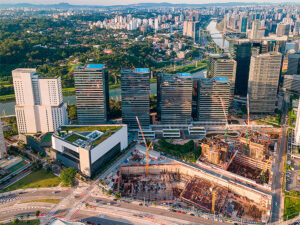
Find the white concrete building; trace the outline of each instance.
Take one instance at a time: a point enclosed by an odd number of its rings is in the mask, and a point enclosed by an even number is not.
[[[295,127],[294,136],[294,140],[296,145],[300,145],[300,104],[298,104],[297,117]]]
[[[67,124],[68,120],[67,115],[67,110],[66,106],[63,102],[61,83],[60,77],[56,78],[43,78],[37,74],[35,69],[20,68],[12,71],[13,80],[16,103],[15,109],[19,133],[34,133],[41,132],[43,133],[55,131],[59,126]]]
[[[128,146],[128,132],[127,125],[107,125],[85,126],[70,125],[68,126],[62,126],[56,133],[52,135],[52,147],[56,152],[56,159],[68,167],[72,167],[80,171],[85,175],[89,177],[96,173],[110,160]]]

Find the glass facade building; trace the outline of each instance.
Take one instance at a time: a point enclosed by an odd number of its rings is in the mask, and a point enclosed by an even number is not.
[[[108,118],[109,110],[109,95],[108,76],[108,72],[106,67],[102,64],[89,64],[85,66],[77,66],[74,71],[74,75],[76,94],[76,101],[77,111],[78,123],[84,125],[93,125],[102,124],[106,122]]]
[[[191,75],[188,73],[181,73],[177,74],[158,74],[157,83],[157,89],[158,97],[157,95],[158,109],[158,117],[161,121],[162,124],[190,124],[192,117],[191,118],[192,108],[192,98],[193,84]]]
[[[227,116],[228,115],[228,111],[230,95],[230,81],[225,77],[216,77],[211,79],[209,78],[202,78],[197,82],[199,82],[198,89],[198,106],[197,115],[198,121],[206,121],[221,122],[225,122],[224,109]],[[224,110],[223,109],[221,100],[222,102],[223,100]]]
[[[149,112],[150,108],[150,72],[148,68],[137,68],[133,70],[123,69],[121,71],[121,86],[122,108],[122,123],[127,124],[129,129],[139,129],[137,122],[136,117],[138,117],[142,127],[148,128],[150,124],[150,116]]]

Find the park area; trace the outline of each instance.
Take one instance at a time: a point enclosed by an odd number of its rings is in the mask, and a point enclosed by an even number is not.
[[[159,145],[159,150],[165,153],[187,161],[194,162],[198,159],[201,153],[201,148],[200,146],[196,148],[193,140],[191,140],[188,142],[182,145],[180,144],[174,144],[165,140],[166,139],[161,139],[158,141]]]
[[[58,186],[60,182],[60,178],[56,176],[50,171],[48,171],[44,169],[40,169],[36,171],[35,171],[8,187],[0,191],[3,192],[12,191],[14,190],[26,188],[31,188],[50,187],[54,187]]]
[[[18,219],[14,220],[13,222],[1,224],[4,225],[39,225],[40,223],[40,221],[38,220],[16,220]]]
[[[285,192],[284,209],[284,220],[288,220],[293,218],[299,215],[300,211],[300,195],[295,191]]]

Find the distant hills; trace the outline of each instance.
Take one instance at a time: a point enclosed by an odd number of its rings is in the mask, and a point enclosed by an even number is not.
[[[125,8],[131,7],[136,8],[141,8],[146,7],[144,8],[155,7],[199,7],[220,6],[238,6],[253,5],[272,4],[270,3],[264,3],[242,2],[238,2],[218,3],[196,4],[176,4],[165,2],[161,2],[163,3],[140,3],[136,4],[120,5],[102,6],[104,5],[72,5],[68,3],[50,4],[32,4],[28,3],[6,4],[0,4],[0,8],[9,8],[13,7],[20,8],[24,7],[31,8],[55,8],[59,9],[78,8],[118,8],[116,7]],[[295,2],[290,3],[295,5]]]

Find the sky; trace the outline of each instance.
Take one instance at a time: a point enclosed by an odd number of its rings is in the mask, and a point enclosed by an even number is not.
[[[300,0],[245,0],[108,0],[110,1],[104,0],[0,0],[0,4],[4,4],[11,3],[9,4],[20,3],[45,4],[54,4],[63,2],[76,5],[123,5],[135,3],[158,3],[165,2],[181,4],[182,3],[192,4],[213,3],[235,2],[255,2],[260,3],[265,2],[269,3],[288,2],[296,2]]]

